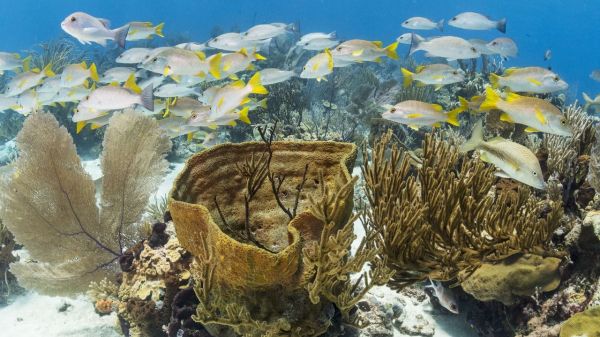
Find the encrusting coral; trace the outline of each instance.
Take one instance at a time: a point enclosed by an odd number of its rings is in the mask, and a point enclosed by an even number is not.
[[[595,336],[600,336],[600,306],[598,306],[576,314],[564,323],[561,328],[560,337],[567,337],[586,336],[590,337]]]
[[[549,245],[550,238],[562,214],[562,207],[550,201],[539,201],[526,188],[519,188],[516,193],[491,192],[495,181],[493,168],[478,160],[462,155],[452,146],[429,133],[423,142],[421,163],[415,168],[411,167],[409,157],[406,152],[391,144],[391,137],[389,133],[374,145],[371,155],[365,150],[363,172],[367,189],[367,196],[372,209],[367,212],[366,222],[379,234],[375,243],[380,246],[389,266],[395,272],[389,284],[393,289],[400,289],[415,282],[430,279],[461,283],[483,265],[499,263],[518,253],[530,253],[542,256],[560,254],[552,251]]]
[[[145,208],[152,190],[160,180],[167,167],[164,157],[170,146],[170,140],[162,133],[155,120],[133,112],[125,112],[113,116],[105,135],[101,164],[104,174],[102,185],[100,208],[97,204],[94,182],[84,170],[70,135],[50,113],[37,113],[28,117],[16,140],[21,154],[15,163],[15,174],[2,183],[1,216],[18,241],[29,251],[32,260],[14,263],[10,268],[23,286],[52,294],[72,294],[86,289],[91,281],[100,280],[116,270],[117,262],[124,250],[137,240],[135,226]]]
[[[355,256],[350,256],[350,246],[355,237],[352,231],[353,188],[354,182],[349,173],[356,155],[356,147],[352,144],[329,142],[274,142],[272,128],[270,136],[261,129],[262,143],[228,144],[214,147],[190,158],[174,185],[169,206],[182,246],[195,256],[192,273],[199,302],[193,320],[202,323],[214,336],[229,330],[241,335],[250,336],[288,334],[294,336],[317,336],[328,330],[333,324],[337,312],[352,322],[349,312],[364,292],[356,292],[361,284],[365,289],[386,281],[389,276],[379,262],[377,250],[364,242]],[[360,271],[366,262],[372,263],[372,270],[356,282],[351,282],[348,273]]]

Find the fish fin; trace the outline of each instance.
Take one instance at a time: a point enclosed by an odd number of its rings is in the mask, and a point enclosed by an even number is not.
[[[539,122],[543,124],[547,124],[547,120],[542,111],[539,107],[537,107],[533,110],[535,110],[535,114],[536,118]]]
[[[382,48],[383,46],[383,42],[381,41],[371,41],[373,44],[379,48]]]
[[[501,178],[506,178],[510,179],[511,177],[505,172],[501,170],[497,170],[499,171],[495,171],[494,175]]]
[[[196,51],[194,52],[198,58],[202,61],[205,61],[206,59],[206,54],[204,52],[200,51]]]
[[[454,110],[460,110],[460,112],[466,111],[469,110],[469,103],[464,97],[460,96],[458,96],[459,102],[459,107],[458,107]]]
[[[66,103],[64,102],[57,102],[59,106],[60,105],[63,109],[64,108],[66,107]]]
[[[90,76],[95,82],[99,81],[99,77],[95,63],[91,63],[90,68],[89,66]]]
[[[452,110],[448,112],[446,122],[449,124],[456,126],[460,126],[460,123],[458,118],[459,114],[463,111],[465,111],[460,107],[457,108]]]
[[[29,55],[23,59],[22,62],[22,67],[24,72],[26,72],[30,70],[31,61],[32,57],[33,56]]]
[[[171,73],[171,67],[167,65],[167,66],[164,67],[162,75],[164,76],[162,77],[166,77],[170,75]]]
[[[415,72],[415,73],[419,73],[423,71],[426,67],[425,65],[418,65],[417,67],[416,65]]]
[[[506,33],[506,28],[507,20],[505,17],[497,22],[497,27],[496,27],[500,32],[505,33]]]
[[[493,88],[496,89],[500,87],[500,81],[501,77],[498,75],[494,73],[490,73],[489,78],[489,80]]]
[[[437,123],[433,123],[432,126],[431,124],[432,128],[437,128],[441,127],[441,123],[439,122],[435,122]]]
[[[86,80],[84,80],[83,84],[82,84],[84,88],[89,89],[90,85],[90,83],[87,78]]]
[[[421,113],[410,113],[412,114],[407,114],[406,117],[410,119],[412,119],[421,117],[425,116]]]
[[[164,37],[163,30],[164,26],[164,22],[160,23],[154,27],[155,33],[157,35],[161,37]]]
[[[242,48],[237,52],[247,57],[248,55],[247,49],[246,48]]]
[[[540,131],[532,127],[526,127],[524,131],[529,133],[533,133],[540,132]]]
[[[419,130],[419,126],[417,125],[408,125],[409,128],[415,131],[418,131]]]
[[[238,79],[238,80],[229,84],[229,86],[237,88],[243,88],[245,85],[245,83],[241,80]]]
[[[244,98],[241,102],[240,105],[244,105],[250,103],[252,100],[249,98],[248,97]]]
[[[472,132],[470,139],[459,147],[459,151],[462,152],[468,152],[477,148],[483,141],[483,124],[481,120],[479,120],[476,124]]]
[[[399,43],[398,41],[395,42],[389,45],[385,48],[386,56],[387,56],[392,59],[396,60],[399,58],[396,51]]]
[[[206,77],[206,73],[204,71],[200,71],[200,72],[196,74],[197,77],[204,78]]]
[[[252,63],[250,64],[246,67],[247,72],[248,71],[251,71],[256,69],[256,68]]]
[[[384,60],[380,57],[378,57],[374,59],[374,62],[378,63],[382,63],[383,61]]]
[[[527,80],[531,83],[537,86],[541,86],[542,84],[543,83],[538,80],[534,78],[528,78]]]
[[[417,51],[420,50],[420,45],[424,40],[419,38],[415,33],[411,33],[411,43],[408,55],[411,55]]]
[[[513,102],[518,100],[522,98],[523,97],[515,93],[510,92],[510,93],[507,94],[506,99],[507,102]]]
[[[334,61],[331,53],[329,49],[328,48],[324,51],[327,56],[328,62],[328,68],[331,72],[333,70],[334,66]]]
[[[250,79],[248,83],[249,87],[250,85],[251,93],[258,94],[264,94],[264,95],[268,94],[268,90],[265,87],[261,85],[260,74],[261,73],[257,72]]]
[[[92,123],[90,127],[92,129],[90,130],[95,130],[103,126],[100,124]]]
[[[85,121],[81,121],[76,123],[76,133],[79,134],[86,125],[86,122]]]
[[[443,111],[443,107],[441,105],[437,104],[431,104],[431,106],[434,110],[439,112],[442,111]]]
[[[257,60],[266,60],[268,59],[264,56],[258,53],[254,53],[254,58]]]
[[[130,25],[128,24],[120,28],[113,30],[114,35],[114,39],[117,44],[120,48],[125,48],[126,39],[129,31]]]
[[[153,85],[151,84],[144,88],[140,95],[141,97],[141,102],[142,106],[150,111],[154,111],[154,104]]]
[[[410,86],[412,84],[413,78],[414,73],[411,72],[405,68],[401,68],[401,72],[403,76],[403,85],[405,88]]]
[[[267,104],[267,98],[265,98],[260,101],[259,100],[259,105],[258,105],[260,108],[267,109],[268,105]]]
[[[229,77],[230,79],[235,81],[239,80],[239,78],[236,74],[233,74],[229,75]]]
[[[500,96],[490,87],[486,87],[486,97],[485,99],[480,106],[481,111],[482,110],[489,110],[496,109],[498,104],[501,100]]]
[[[111,86],[117,86],[118,88],[119,84],[119,83],[115,81],[111,82],[108,84]]]
[[[359,49],[361,50],[356,50],[352,52],[352,56],[357,57],[362,55],[364,51],[364,49]]]
[[[228,124],[228,125],[233,127],[237,126],[237,124],[235,120],[231,120]]]
[[[192,141],[193,139],[193,134],[194,133],[191,132],[187,133],[186,138],[186,139],[188,143]]]
[[[125,82],[124,87],[131,90],[136,93],[139,94],[142,92],[142,89],[136,84],[135,79],[135,75],[132,73]]]
[[[217,79],[221,78],[220,68],[220,64],[222,57],[222,53],[219,53],[212,57],[212,58],[209,62],[209,71],[211,75]]]
[[[583,91],[582,95],[585,101],[585,102],[590,103],[594,101],[584,92]]]
[[[181,81],[181,76],[179,75],[170,75],[170,78],[177,83],[180,83]]]
[[[218,127],[218,125],[213,123],[213,124],[208,125],[208,129],[209,128],[213,130],[217,129]]]
[[[239,119],[243,122],[247,124],[251,124],[251,122],[248,116],[249,109],[247,106],[240,110],[239,115]]]
[[[438,30],[443,31],[444,27],[444,19],[441,19],[441,20],[437,22],[436,27]]]
[[[514,123],[513,119],[506,113],[502,113],[500,116],[500,120],[505,122]]]
[[[435,85],[435,87],[434,91],[439,91],[442,87],[443,89],[443,85],[439,84],[437,85]]]
[[[52,69],[52,63],[49,63],[43,68],[42,72],[48,77],[52,77],[56,76],[56,75]]]

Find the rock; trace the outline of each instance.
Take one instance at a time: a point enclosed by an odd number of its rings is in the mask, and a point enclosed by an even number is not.
[[[600,336],[600,306],[575,314],[561,326],[560,337],[568,337],[585,336],[589,337]]]
[[[463,290],[481,301],[497,300],[506,305],[514,304],[518,298],[517,296],[530,296],[536,293],[537,288],[543,292],[551,291],[556,289],[560,283],[560,274],[559,269],[561,262],[560,258],[548,257],[544,258],[540,256],[531,254],[525,254],[511,257],[497,264],[484,263],[471,275],[467,279],[461,283]]]
[[[417,314],[414,319],[406,320],[402,321],[399,325],[398,328],[400,332],[406,334],[414,336],[423,336],[427,337],[434,336],[435,332],[435,328],[429,321],[425,319],[422,315]]]
[[[594,210],[589,212],[588,212],[583,222],[579,243],[582,248],[584,248],[596,250],[600,250],[600,211]]]

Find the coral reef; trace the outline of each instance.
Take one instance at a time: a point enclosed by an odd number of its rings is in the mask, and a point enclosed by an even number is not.
[[[519,188],[517,193],[490,193],[495,180],[493,169],[482,162],[460,155],[454,147],[430,134],[423,141],[421,164],[413,170],[407,153],[391,143],[390,133],[375,144],[371,156],[366,149],[364,155],[363,173],[366,183],[368,200],[371,208],[366,217],[369,226],[374,228],[379,235],[374,243],[381,247],[389,266],[395,272],[389,284],[392,288],[397,289],[428,278],[459,283],[463,282],[484,264],[497,264],[518,253],[530,253],[542,256],[561,255],[550,247],[550,238],[562,214],[562,208],[551,201],[541,201],[532,196],[527,189]]]
[[[18,261],[18,259],[13,253],[17,245],[12,234],[0,219],[0,307],[8,303],[9,296],[20,293],[22,289],[18,285],[15,277],[9,270],[9,265],[14,262]]]
[[[580,313],[576,314],[564,323],[560,331],[560,337],[589,336],[596,336],[600,335],[600,307],[595,307]]]
[[[13,263],[10,268],[23,286],[47,293],[72,294],[86,289],[91,280],[100,280],[116,270],[117,262],[124,250],[137,240],[135,226],[147,204],[150,193],[161,177],[166,168],[164,157],[170,146],[170,141],[162,133],[153,119],[131,112],[126,112],[112,117],[104,142],[104,150],[101,162],[103,174],[100,209],[97,205],[95,186],[89,175],[84,171],[70,135],[50,113],[37,113],[28,117],[16,140],[21,154],[15,163],[15,174],[2,183],[1,217],[18,242],[22,243],[29,252],[32,260]]]
[[[350,246],[356,237],[352,232],[352,197],[354,180],[348,175],[356,154],[356,147],[350,144],[327,142],[273,142],[274,130],[259,129],[263,143],[226,144],[214,147],[190,158],[174,185],[169,206],[182,246],[195,256],[192,272],[198,302],[193,319],[203,325],[211,334],[220,335],[227,331],[246,336],[290,334],[296,336],[315,336],[335,328],[334,321],[339,314],[348,322],[362,324],[353,319],[352,309],[370,287],[385,282],[389,274],[378,257],[378,251],[364,240],[356,255],[350,256]],[[351,282],[347,274],[360,271],[367,262],[373,267],[356,281]]]

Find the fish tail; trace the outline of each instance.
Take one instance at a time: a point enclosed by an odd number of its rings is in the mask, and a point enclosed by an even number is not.
[[[217,53],[209,62],[209,71],[211,75],[217,79],[221,79],[220,66],[220,62],[222,57],[222,53]]]
[[[489,79],[492,86],[495,89],[499,88],[500,84],[500,80],[502,78],[498,75],[494,73],[490,73]]]
[[[467,100],[463,97],[462,96],[458,96],[459,102],[459,107],[456,108],[456,110],[460,110],[460,112],[463,112],[469,110],[469,101]]]
[[[409,51],[409,56],[416,52],[416,51],[420,50],[420,45],[423,41],[423,39],[420,39],[415,33],[411,33],[411,45]]]
[[[22,62],[23,71],[25,72],[29,71],[31,66],[31,61],[32,57],[33,56],[29,55],[23,59]]]
[[[86,122],[85,121],[81,121],[76,123],[76,133],[79,134],[83,129],[86,126]]]
[[[248,116],[249,109],[247,106],[240,110],[239,115],[239,119],[243,122],[247,124],[251,124],[251,122]]]
[[[500,32],[505,33],[506,33],[506,28],[507,20],[505,17],[497,22],[497,27],[496,27]]]
[[[136,84],[135,79],[135,74],[132,73],[125,82],[124,87],[133,91],[138,94],[142,93],[142,89]]]
[[[459,151],[462,152],[468,152],[475,149],[476,148],[483,142],[483,125],[481,120],[479,120],[475,126],[472,132],[470,139],[459,147]]]
[[[460,126],[460,123],[458,117],[460,113],[464,111],[464,109],[460,106],[448,112],[446,122],[454,126]]]
[[[386,56],[397,61],[398,57],[396,50],[398,46],[399,42],[397,41],[389,45],[385,48]]]
[[[164,26],[164,22],[163,22],[154,27],[155,33],[157,35],[161,37],[164,37],[163,30]]]
[[[119,47],[124,49],[125,47],[126,40],[129,30],[130,26],[129,24],[120,28],[113,30],[114,36],[114,40],[118,45]]]
[[[444,21],[446,20],[442,19],[441,20],[437,22],[436,28],[440,30],[441,31],[443,31],[444,27]]]
[[[56,76],[56,75],[52,69],[52,63],[49,63],[43,68],[42,72],[48,77],[52,77]]]
[[[480,110],[489,110],[496,109],[498,103],[501,99],[499,95],[491,88],[487,86],[486,91],[486,95],[485,99],[480,106]]]
[[[142,106],[150,111],[154,111],[154,104],[153,85],[151,84],[144,88],[140,95],[141,98],[141,102]]]
[[[98,82],[99,81],[99,77],[95,63],[91,63],[90,68],[89,66],[90,76],[94,81]]]
[[[256,72],[250,79],[248,83],[250,87],[251,91],[251,93],[257,94],[261,94],[265,95],[268,94],[268,90],[261,84],[260,77],[260,72]]]
[[[329,49],[327,47],[324,51],[327,56],[328,62],[328,68],[331,72],[333,70],[334,66],[334,61],[331,53]]]
[[[259,102],[259,107],[263,109],[267,109],[268,105],[267,107],[267,98],[265,98],[260,101]]]
[[[403,85],[405,88],[410,86],[411,85],[413,81],[413,77],[414,73],[411,72],[405,68],[401,68],[401,70],[403,77]]]

